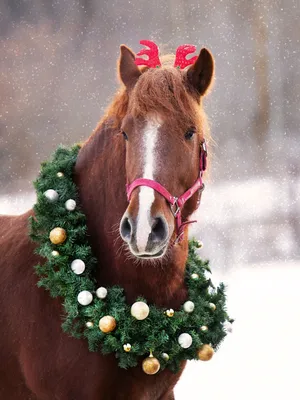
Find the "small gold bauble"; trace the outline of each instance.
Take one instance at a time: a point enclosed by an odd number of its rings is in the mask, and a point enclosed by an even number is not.
[[[198,351],[198,358],[203,361],[208,361],[212,358],[214,354],[214,350],[213,349],[210,345],[206,344],[204,344]]]
[[[49,236],[50,240],[53,244],[61,244],[65,241],[67,237],[67,233],[66,232],[63,228],[57,227],[57,228],[52,229]]]
[[[125,344],[124,343],[123,348],[125,352],[130,352],[131,350],[131,346],[128,342],[127,344]]]
[[[107,333],[112,332],[116,327],[116,321],[114,317],[110,316],[105,316],[101,318],[99,322],[99,328],[102,332]]]
[[[201,326],[200,329],[203,333],[204,332],[208,331],[208,327],[206,326]]]
[[[142,367],[143,371],[147,374],[149,375],[153,375],[157,373],[158,372],[160,368],[160,364],[157,358],[154,357],[150,355],[150,356],[143,360]]]
[[[57,175],[57,177],[61,178],[65,176],[64,175],[62,172],[58,172]]]
[[[214,311],[216,310],[216,305],[213,303],[209,303],[210,308]]]
[[[195,273],[194,272],[191,276],[192,279],[195,280],[199,279],[199,275]]]
[[[51,253],[52,256],[57,257],[59,256],[59,252],[55,250],[54,249]]]
[[[166,310],[165,314],[169,317],[173,317],[174,315],[174,310],[173,309],[170,309]]]
[[[90,329],[93,328],[94,325],[93,322],[89,321],[87,322],[86,323],[86,327]]]

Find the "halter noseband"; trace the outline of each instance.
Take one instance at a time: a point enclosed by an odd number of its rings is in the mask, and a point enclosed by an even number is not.
[[[205,141],[202,141],[200,148],[200,154],[199,177],[192,186],[192,187],[185,192],[179,197],[172,196],[167,189],[157,182],[153,180],[142,178],[137,179],[130,184],[126,185],[127,198],[130,202],[131,195],[134,189],[140,186],[145,186],[149,187],[153,189],[164,197],[169,203],[171,207],[172,212],[176,221],[176,229],[177,235],[176,242],[180,242],[183,238],[184,228],[187,224],[192,223],[197,221],[188,221],[182,222],[182,211],[183,207],[187,200],[191,198],[198,190],[200,194],[203,191],[205,187],[202,181],[202,175],[206,168],[207,160],[207,150]]]

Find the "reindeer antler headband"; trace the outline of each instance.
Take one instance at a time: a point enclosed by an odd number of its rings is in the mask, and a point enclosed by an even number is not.
[[[147,66],[151,68],[157,68],[161,67],[161,63],[159,59],[159,51],[158,47],[154,42],[147,40],[141,40],[139,43],[147,47],[141,50],[136,54],[135,64],[139,66]],[[197,60],[197,56],[187,59],[187,55],[194,53],[196,50],[196,46],[188,44],[185,44],[178,47],[176,51],[176,56],[174,66],[179,69],[183,69],[187,66],[192,64]],[[148,55],[148,59],[145,59],[138,56]]]

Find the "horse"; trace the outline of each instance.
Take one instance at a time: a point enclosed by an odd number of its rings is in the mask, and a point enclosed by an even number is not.
[[[172,208],[161,194],[151,187],[140,185],[133,190],[128,201],[125,185],[139,179],[154,180],[178,197],[191,187],[199,176],[199,147],[210,135],[202,100],[211,86],[214,74],[214,61],[210,52],[204,47],[189,68],[174,68],[167,57],[158,68],[136,65],[136,54],[129,48],[122,44],[118,65],[119,77],[122,85],[97,127],[80,149],[74,171],[74,179],[78,188],[81,208],[86,215],[89,240],[94,254],[98,261],[96,276],[98,282],[106,286],[119,285],[124,288],[127,301],[132,302],[140,295],[156,306],[177,309],[187,298],[187,289],[183,280],[188,251],[188,228],[183,230],[181,240],[176,240],[176,222]],[[14,400],[107,400],[111,399],[150,400],[174,400],[174,388],[186,364],[182,362],[179,373],[173,373],[166,369],[153,376],[144,374],[140,365],[127,370],[119,368],[114,355],[104,355],[99,352],[89,352],[86,340],[70,337],[61,330],[62,307],[60,300],[51,298],[45,290],[37,287],[37,277],[33,267],[44,260],[35,253],[36,245],[30,239],[28,233],[28,220],[35,212],[31,210],[20,216],[0,216],[1,282],[0,299],[1,306],[0,355],[0,398]],[[199,204],[200,192],[196,191],[186,202],[182,210],[182,221],[186,223]]]

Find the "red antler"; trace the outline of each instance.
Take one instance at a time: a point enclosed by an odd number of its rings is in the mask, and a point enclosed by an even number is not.
[[[152,68],[160,67],[161,65],[159,58],[159,51],[158,47],[154,42],[147,40],[141,40],[140,43],[141,44],[148,47],[150,49],[142,49],[138,54],[137,52],[137,56],[147,55],[149,59],[145,59],[136,57],[135,62],[136,65],[144,65],[149,67]]]
[[[192,64],[197,60],[197,56],[195,56],[189,59],[186,59],[186,56],[195,52],[196,50],[196,46],[188,44],[184,44],[184,45],[179,46],[176,51],[176,58],[174,63],[174,67],[176,67],[180,69],[184,69],[187,66]]]

